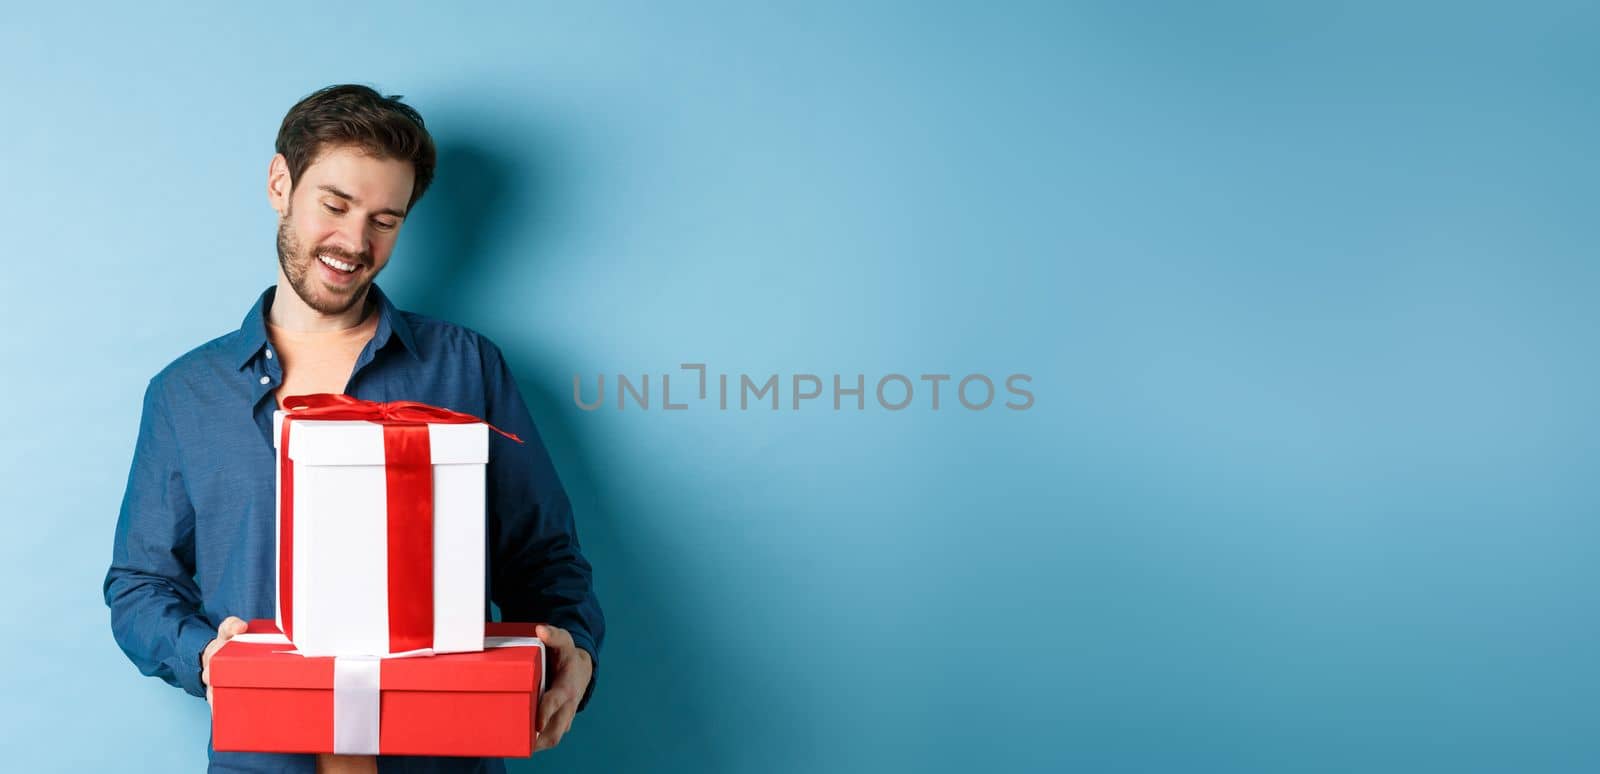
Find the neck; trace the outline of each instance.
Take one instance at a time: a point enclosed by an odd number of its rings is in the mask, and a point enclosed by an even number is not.
[[[370,297],[370,285],[362,291],[362,297],[346,311],[336,314],[325,314],[310,307],[294,290],[280,266],[278,273],[277,290],[267,314],[268,323],[280,328],[301,332],[322,332],[348,329],[359,325],[364,319]]]

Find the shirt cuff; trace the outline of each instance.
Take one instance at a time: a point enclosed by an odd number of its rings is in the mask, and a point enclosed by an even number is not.
[[[174,671],[179,684],[188,694],[204,698],[206,685],[201,681],[201,660],[202,652],[217,635],[217,630],[201,617],[187,617],[181,623],[176,642],[175,663]]]
[[[597,650],[590,635],[581,629],[571,627],[568,631],[572,637],[575,645],[589,654],[591,661],[592,670],[590,679],[576,711],[581,712],[587,704],[593,692],[598,676],[599,664]]]

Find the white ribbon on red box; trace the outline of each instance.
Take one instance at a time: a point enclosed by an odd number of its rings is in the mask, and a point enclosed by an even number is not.
[[[381,660],[388,658],[408,658],[434,655],[430,648],[380,656],[334,656],[334,754],[379,754]],[[546,656],[542,641],[535,637],[515,636],[485,636],[484,649],[511,647],[538,647],[540,652],[540,681],[534,709],[546,683]],[[247,633],[234,636],[231,640],[243,643],[292,646],[290,640],[281,633]],[[280,651],[299,654],[297,650]]]
[[[333,748],[334,753],[376,755],[379,751],[381,657],[356,657],[335,657],[333,685],[334,704],[333,733]]]

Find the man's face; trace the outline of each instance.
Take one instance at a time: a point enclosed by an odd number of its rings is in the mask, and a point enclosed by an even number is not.
[[[268,190],[282,201],[277,243],[280,265],[293,290],[311,308],[328,316],[343,313],[354,305],[386,264],[396,242],[414,183],[413,167],[408,161],[380,158],[352,146],[325,147],[289,189],[281,157],[275,160]]]

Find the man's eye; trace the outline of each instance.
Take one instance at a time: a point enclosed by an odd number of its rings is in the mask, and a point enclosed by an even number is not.
[[[374,221],[374,225],[384,230],[392,230],[397,225],[394,223],[379,221]]]
[[[344,210],[336,208],[331,205],[324,204],[325,209],[327,209],[330,213],[339,214],[343,214]]]

